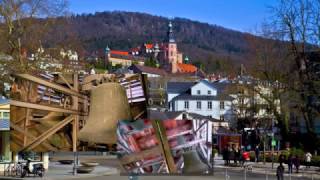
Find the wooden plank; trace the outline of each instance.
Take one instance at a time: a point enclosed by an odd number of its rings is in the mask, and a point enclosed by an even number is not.
[[[48,130],[46,131],[35,139],[22,149],[20,150],[23,151],[30,151],[34,148],[40,144],[48,138],[54,134],[59,130],[74,120],[74,117],[71,115],[70,115],[62,121],[58,123],[54,126]]]
[[[64,113],[75,114],[80,114],[80,112],[73,110],[66,109],[57,107],[50,106],[38,104],[31,103],[19,101],[14,100],[10,100],[10,105],[14,105],[15,106],[28,108],[33,109],[34,109],[49,111]]]
[[[162,151],[162,155],[164,156],[165,160],[166,163],[168,167],[169,173],[177,173],[177,169],[175,165],[173,157],[171,151],[166,134],[166,131],[164,126],[162,122],[158,120],[151,120],[153,128],[154,126],[155,133]]]
[[[25,132],[23,129],[18,126],[13,124],[14,123],[10,123],[10,127],[20,133],[21,133],[26,136],[33,140],[37,138],[36,137],[30,134]],[[57,148],[53,147],[53,146],[46,142],[43,142],[43,146],[47,148],[52,151],[57,151]]]
[[[36,77],[29,74],[16,74],[14,75],[20,78],[34,82],[45,86],[49,87],[66,94],[71,95],[77,96],[83,98],[84,98],[84,95],[80,94],[80,93],[75,91],[71,89],[69,89],[65,87],[55,83],[50,82],[41,78]]]
[[[31,109],[27,108],[26,117],[24,123],[24,130],[27,134],[28,132],[29,121],[30,119]],[[23,140],[23,146],[27,145],[28,138],[24,133]]]
[[[72,129],[72,138],[73,148],[73,152],[77,152],[77,143],[79,127],[78,123],[79,121],[79,117],[78,115],[74,115],[74,117]],[[72,96],[73,101],[73,105],[72,109],[76,111],[78,111],[79,107],[78,99],[80,99],[76,96]],[[78,91],[79,87],[78,82],[79,84],[78,78],[78,74],[74,74],[73,77],[74,82],[73,83],[74,87],[73,87],[75,91]]]
[[[127,164],[142,160],[143,159],[148,157],[153,156],[161,155],[161,150],[159,146],[156,146],[150,149],[135,153],[129,154],[131,155],[126,155],[120,158],[120,161],[122,165]]]
[[[65,78],[62,74],[58,74],[58,75],[62,80],[71,90],[75,90],[76,91],[74,88],[74,86],[73,88],[70,84]]]

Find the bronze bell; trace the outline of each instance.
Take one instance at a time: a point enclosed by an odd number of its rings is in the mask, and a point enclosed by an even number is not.
[[[202,162],[197,152],[198,151],[192,150],[183,153],[184,162],[184,166],[182,172],[185,173],[197,173],[201,174],[207,171],[208,170],[208,166]]]

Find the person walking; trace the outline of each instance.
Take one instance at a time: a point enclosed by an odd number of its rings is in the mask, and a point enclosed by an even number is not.
[[[259,162],[259,157],[260,153],[259,146],[258,144],[255,148],[255,162]]]
[[[240,165],[241,163],[241,149],[239,146],[236,150],[235,157],[236,161],[238,161]],[[236,162],[236,163],[237,163],[238,162]]]
[[[281,163],[277,168],[276,172],[277,180],[284,180],[284,167]]]
[[[299,157],[296,155],[293,160],[293,163],[296,169],[296,173],[299,173],[300,161]]]
[[[222,153],[223,155],[223,159],[225,162],[225,166],[228,166],[229,164],[229,159],[228,161],[229,157],[229,153],[228,146],[224,146],[226,147],[224,148]]]
[[[290,154],[287,161],[288,167],[288,173],[291,174],[292,174],[293,160],[293,156]]]
[[[232,157],[235,165],[237,165],[237,157],[238,149],[237,149],[235,144],[233,144],[232,147]]]
[[[310,168],[312,158],[312,154],[309,152],[307,152],[305,156],[306,166],[306,168]]]
[[[280,166],[281,164],[282,166],[285,162],[285,158],[284,154],[280,154],[279,159]]]

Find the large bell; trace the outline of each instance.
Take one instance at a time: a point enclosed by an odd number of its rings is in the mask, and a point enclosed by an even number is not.
[[[184,165],[182,172],[185,173],[197,173],[201,174],[208,170],[208,166],[203,163],[200,159],[197,152],[198,151],[192,150],[183,153]]]
[[[130,107],[127,98],[125,89],[121,85],[117,83],[105,83],[100,85],[91,91],[90,104],[90,109],[89,116],[84,127],[80,130],[79,135],[79,140],[86,142],[92,143],[109,144],[113,144],[117,143],[117,137],[116,133],[117,125],[119,120],[130,120],[131,118]]]

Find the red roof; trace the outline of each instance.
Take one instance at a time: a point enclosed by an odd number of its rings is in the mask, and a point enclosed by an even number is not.
[[[189,64],[179,63],[177,64],[178,72],[187,73],[193,73],[197,71],[197,67],[194,67],[196,66]]]
[[[129,55],[129,52],[125,51],[111,50],[111,54],[124,55],[125,56]]]
[[[152,49],[153,48],[153,44],[145,44],[146,49]]]

